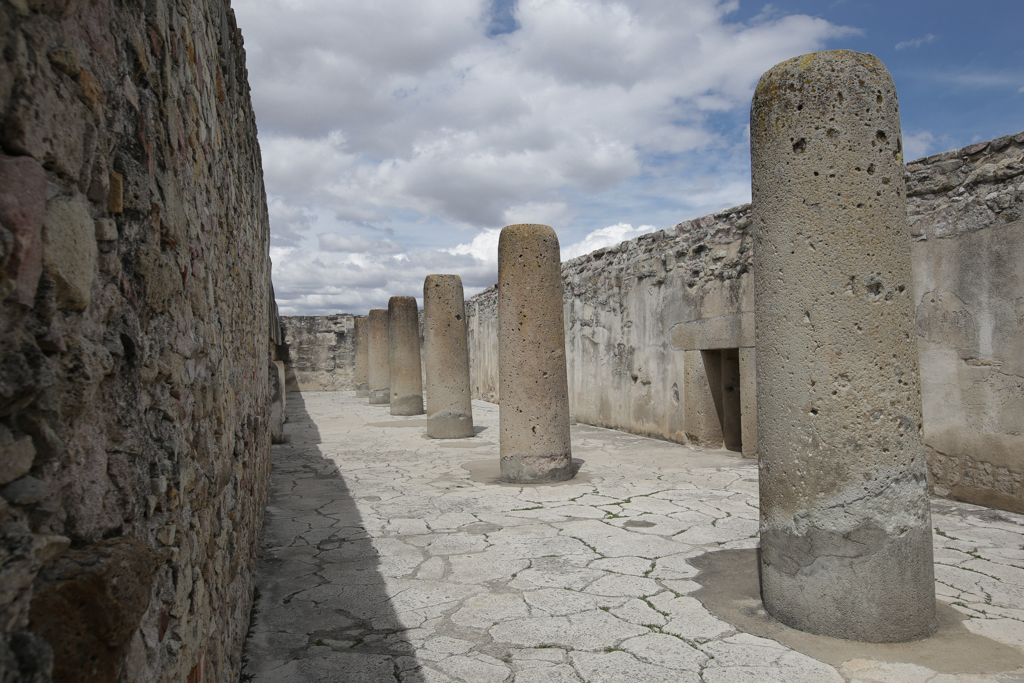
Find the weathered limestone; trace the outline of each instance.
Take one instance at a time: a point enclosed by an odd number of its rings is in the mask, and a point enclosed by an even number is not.
[[[369,397],[368,372],[368,358],[369,334],[368,317],[356,317],[354,321],[354,382],[357,397]]]
[[[387,310],[379,309],[371,309],[368,316],[369,325],[368,336],[368,399],[370,404],[380,405],[389,403],[390,399],[389,323]]]
[[[537,483],[567,480],[573,476],[571,452],[559,244],[555,230],[545,225],[521,224],[506,226],[500,233],[498,253],[498,339],[500,414],[500,471],[503,482]]]
[[[423,405],[422,376],[419,335],[418,307],[414,297],[404,296],[397,296],[389,298],[388,311],[390,386],[391,415],[421,415],[424,411]]]
[[[450,439],[474,436],[472,412],[465,304],[462,281],[458,275],[427,275],[424,284],[424,338],[425,346],[427,435],[432,438]]]
[[[782,62],[761,77],[751,108],[754,269],[756,276],[757,402],[760,467],[762,597],[768,613],[794,628],[835,637],[874,642],[899,642],[928,636],[936,626],[929,503],[926,494],[924,453],[920,438],[921,409],[899,116],[895,87],[883,64],[873,55],[830,50]]]

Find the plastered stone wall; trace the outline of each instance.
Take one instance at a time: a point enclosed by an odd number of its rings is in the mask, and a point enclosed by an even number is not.
[[[337,314],[326,316],[285,316],[281,318],[285,343],[287,347],[287,391],[333,391],[354,389],[354,314]]]
[[[226,0],[8,0],[0,4],[0,465],[0,663],[3,681],[108,681],[238,681],[240,654],[253,596],[254,566],[269,478],[269,231],[255,121],[250,105],[242,38]]]
[[[287,391],[324,391],[355,390],[354,377],[355,362],[354,349],[354,320],[357,316],[345,313],[324,316],[281,316],[286,362]],[[424,354],[423,311],[419,309],[421,368],[425,368]],[[421,370],[421,376],[425,384],[425,370]]]
[[[924,421],[924,439],[928,454],[930,480],[936,493],[985,505],[1024,513],[1024,264],[1024,132],[921,159],[907,166],[908,210],[912,243]]]
[[[908,210],[922,386],[924,438],[928,454],[930,483],[937,494],[1015,511],[1024,511],[1024,209],[1024,132],[917,160],[907,165]],[[738,349],[742,455],[756,458],[753,298],[749,204],[692,220],[562,263],[570,408],[578,421],[695,445],[722,447],[721,378],[715,350]],[[466,301],[474,398],[498,402],[496,289],[492,287]]]

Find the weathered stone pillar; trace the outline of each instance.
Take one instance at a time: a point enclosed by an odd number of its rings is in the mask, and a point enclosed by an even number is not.
[[[559,244],[555,231],[547,225],[509,225],[501,230],[498,253],[499,323],[498,348],[499,379],[500,463],[501,480],[509,482],[538,483],[567,480],[573,476],[570,439],[569,412],[563,318],[563,290],[561,278]]]
[[[368,356],[369,334],[368,317],[355,317],[354,322],[354,375],[353,380],[357,397],[369,397],[368,372]]]
[[[883,64],[873,55],[831,50],[803,56],[779,64],[763,75],[753,98],[751,117],[758,437],[760,460],[761,590],[766,610],[785,624],[809,632],[862,641],[897,642],[926,637],[936,626],[930,513],[926,487],[925,458],[920,438],[921,408],[900,125],[895,86]]]
[[[389,325],[387,310],[379,309],[369,310],[368,321],[369,328],[368,333],[368,392],[369,404],[388,404],[390,400]]]
[[[427,275],[424,284],[424,340],[425,344],[427,433],[429,437],[447,439],[472,437],[474,434],[472,412],[466,314],[462,281],[458,275]]]
[[[418,309],[415,297],[396,296],[390,298],[388,307],[389,327],[390,396],[391,414],[402,416],[423,414],[422,377],[419,330]]]

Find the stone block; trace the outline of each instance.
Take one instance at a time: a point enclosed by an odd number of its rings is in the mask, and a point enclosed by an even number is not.
[[[44,249],[44,263],[47,273],[55,280],[57,302],[60,307],[72,310],[83,310],[89,305],[92,283],[97,270],[98,252],[95,236],[96,232],[94,222],[90,215],[88,201],[81,197],[57,197],[47,202],[44,222],[47,231]]]
[[[32,306],[42,269],[42,228],[46,205],[47,181],[43,168],[35,159],[26,156],[16,157],[0,155],[0,223],[13,235],[13,248],[8,267],[9,276],[16,282],[12,298],[25,306]]]
[[[118,229],[115,221],[111,219],[99,219],[95,221],[95,236],[96,240],[101,242],[106,241],[116,241],[118,238]]]
[[[6,427],[0,426],[0,485],[5,485],[25,475],[30,471],[36,452],[30,436],[23,436],[14,438]]]
[[[29,629],[49,643],[54,653],[53,682],[57,683],[87,680],[99,683],[116,683],[130,640],[148,607],[156,557],[138,539],[118,538],[99,542],[66,552],[41,571],[31,603]]]

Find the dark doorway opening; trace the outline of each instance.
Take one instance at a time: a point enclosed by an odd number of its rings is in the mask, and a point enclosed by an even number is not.
[[[739,348],[729,348],[727,349],[701,350],[703,363],[721,428],[725,448],[732,451],[742,451],[740,376]]]

